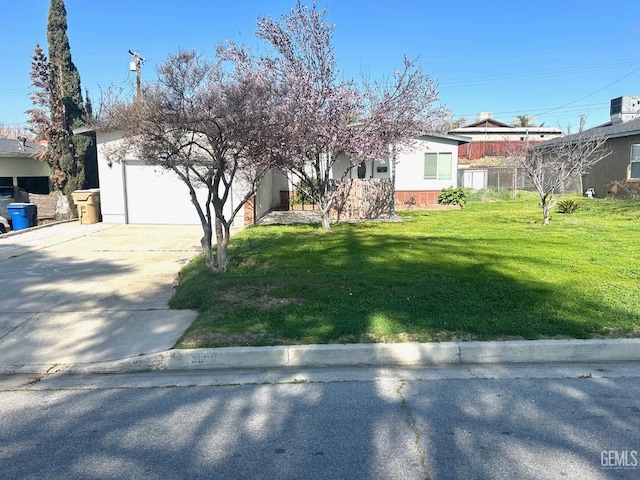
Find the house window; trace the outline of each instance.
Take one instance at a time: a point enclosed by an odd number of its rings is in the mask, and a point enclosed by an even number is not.
[[[424,179],[451,180],[452,158],[452,153],[448,152],[446,153],[425,153],[424,160]]]
[[[630,167],[630,179],[640,180],[640,144],[631,144]]]

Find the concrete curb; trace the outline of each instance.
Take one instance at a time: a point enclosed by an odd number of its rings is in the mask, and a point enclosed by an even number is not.
[[[76,222],[80,221],[76,218],[74,219],[70,219],[57,221],[31,227],[19,230],[11,230],[3,235],[2,233],[3,238],[8,238],[13,236],[38,230],[53,226],[68,223]]]
[[[640,338],[625,339],[512,341],[378,344],[315,345],[260,347],[233,347],[206,349],[174,350],[147,354],[113,361],[70,365],[32,365],[0,367],[0,373],[44,374],[59,373],[88,374],[93,373],[129,373],[149,371],[210,370],[239,369],[261,369],[295,367],[384,366],[426,366],[468,364],[565,363],[578,362],[613,362],[640,361]]]

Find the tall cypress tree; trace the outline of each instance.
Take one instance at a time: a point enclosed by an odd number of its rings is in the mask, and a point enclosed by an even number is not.
[[[54,188],[66,194],[73,214],[77,213],[70,196],[73,191],[82,188],[86,185],[86,164],[92,173],[95,162],[95,150],[92,139],[84,136],[73,135],[73,129],[83,124],[86,114],[79,73],[72,60],[69,40],[67,34],[67,15],[64,0],[51,0],[47,24],[48,60],[37,47],[33,59],[31,76],[36,95],[31,97],[36,108],[30,111],[33,130],[39,127],[42,137],[48,141],[47,160],[51,168]],[[37,115],[42,112],[42,98],[37,96],[37,92],[48,94],[49,127],[42,133],[43,119]],[[97,175],[94,171],[92,177],[88,182],[94,187],[97,182]]]
[[[60,100],[56,108],[62,111],[52,112],[52,116],[67,130],[77,127],[81,125],[85,114],[79,73],[72,60],[69,40],[67,34],[67,15],[64,0],[51,0],[48,18],[47,30],[48,52],[51,75]]]

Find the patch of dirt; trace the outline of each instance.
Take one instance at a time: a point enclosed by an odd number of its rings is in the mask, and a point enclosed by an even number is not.
[[[478,338],[469,334],[455,334],[451,332],[439,332],[431,335],[402,333],[390,335],[377,335],[370,333],[366,333],[358,335],[345,335],[340,337],[331,343],[341,344],[348,343],[412,343],[435,342],[453,342],[474,341]]]
[[[302,305],[305,299],[295,298],[288,298],[274,297],[269,294],[275,287],[265,287],[261,292],[251,288],[236,288],[224,292],[220,297],[221,299],[232,304],[245,307],[249,306],[262,310],[273,310],[287,306],[294,305]]]
[[[619,329],[611,328],[606,328],[603,334],[599,335],[595,335],[591,338],[605,339],[628,338],[640,338],[640,329],[635,329],[631,331],[624,331],[624,332]]]
[[[203,333],[193,336],[179,343],[176,348],[183,348],[188,349],[208,347],[208,348],[238,346],[285,345],[293,345],[301,343],[294,340],[282,338],[265,331],[255,332],[232,333],[226,334]]]

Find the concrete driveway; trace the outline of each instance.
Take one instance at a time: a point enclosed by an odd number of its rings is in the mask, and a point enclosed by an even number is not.
[[[170,349],[195,318],[196,312],[169,310],[167,304],[172,295],[175,280],[181,267],[200,252],[200,226],[162,226],[101,224],[83,225],[73,221],[0,238],[0,367],[27,365],[41,365],[42,372],[54,366],[112,360]]]

